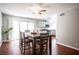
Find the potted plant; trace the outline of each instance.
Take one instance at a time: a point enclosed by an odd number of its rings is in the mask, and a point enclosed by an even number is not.
[[[5,38],[5,35],[7,40],[6,41],[10,40],[9,39],[8,37],[9,33],[12,29],[12,27],[2,30],[2,34]]]

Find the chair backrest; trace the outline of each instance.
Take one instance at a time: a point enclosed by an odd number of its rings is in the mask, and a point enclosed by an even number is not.
[[[20,43],[23,43],[24,39],[24,33],[22,32],[20,32]]]
[[[44,36],[42,35],[39,40],[40,52],[39,52],[42,56],[42,54],[46,54],[47,56],[48,44],[48,36]]]
[[[41,49],[43,55],[44,53],[47,54],[48,50],[48,36],[45,36],[41,38],[42,43],[41,46],[42,44],[41,48],[42,50]],[[44,49],[44,47],[45,47],[45,48]]]
[[[40,39],[43,43],[44,40],[48,40],[48,36],[46,35],[41,35]]]

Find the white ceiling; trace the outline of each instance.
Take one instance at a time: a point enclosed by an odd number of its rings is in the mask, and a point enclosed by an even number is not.
[[[42,3],[42,5],[41,6],[47,10],[44,14],[41,15],[37,14],[32,14],[33,12],[31,9],[31,7],[36,6],[39,4],[37,3],[0,3],[0,8],[3,13],[10,15],[18,16],[32,18],[41,19],[45,19],[53,15],[54,14],[58,13],[59,12],[70,10],[70,9],[79,7],[79,4],[75,3],[76,4],[72,3],[56,3],[58,4],[54,3]]]

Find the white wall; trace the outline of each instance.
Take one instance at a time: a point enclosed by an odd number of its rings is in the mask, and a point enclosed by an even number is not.
[[[2,39],[1,31],[2,25],[2,14],[0,10],[0,45],[1,47]]]
[[[68,11],[62,12],[65,14],[62,16],[60,16],[60,12],[58,15],[57,24],[57,32],[56,33],[57,37],[57,41],[66,45],[71,46],[77,48],[79,48],[79,8],[75,8],[77,9],[73,9]]]

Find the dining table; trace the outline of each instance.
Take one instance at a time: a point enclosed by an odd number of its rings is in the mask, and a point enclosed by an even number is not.
[[[36,40],[41,38],[42,37],[48,37],[48,55],[52,55],[52,36],[54,35],[50,34],[43,35],[37,34],[28,34],[27,36],[33,39],[33,47],[32,52],[33,50],[33,55],[36,55]]]

